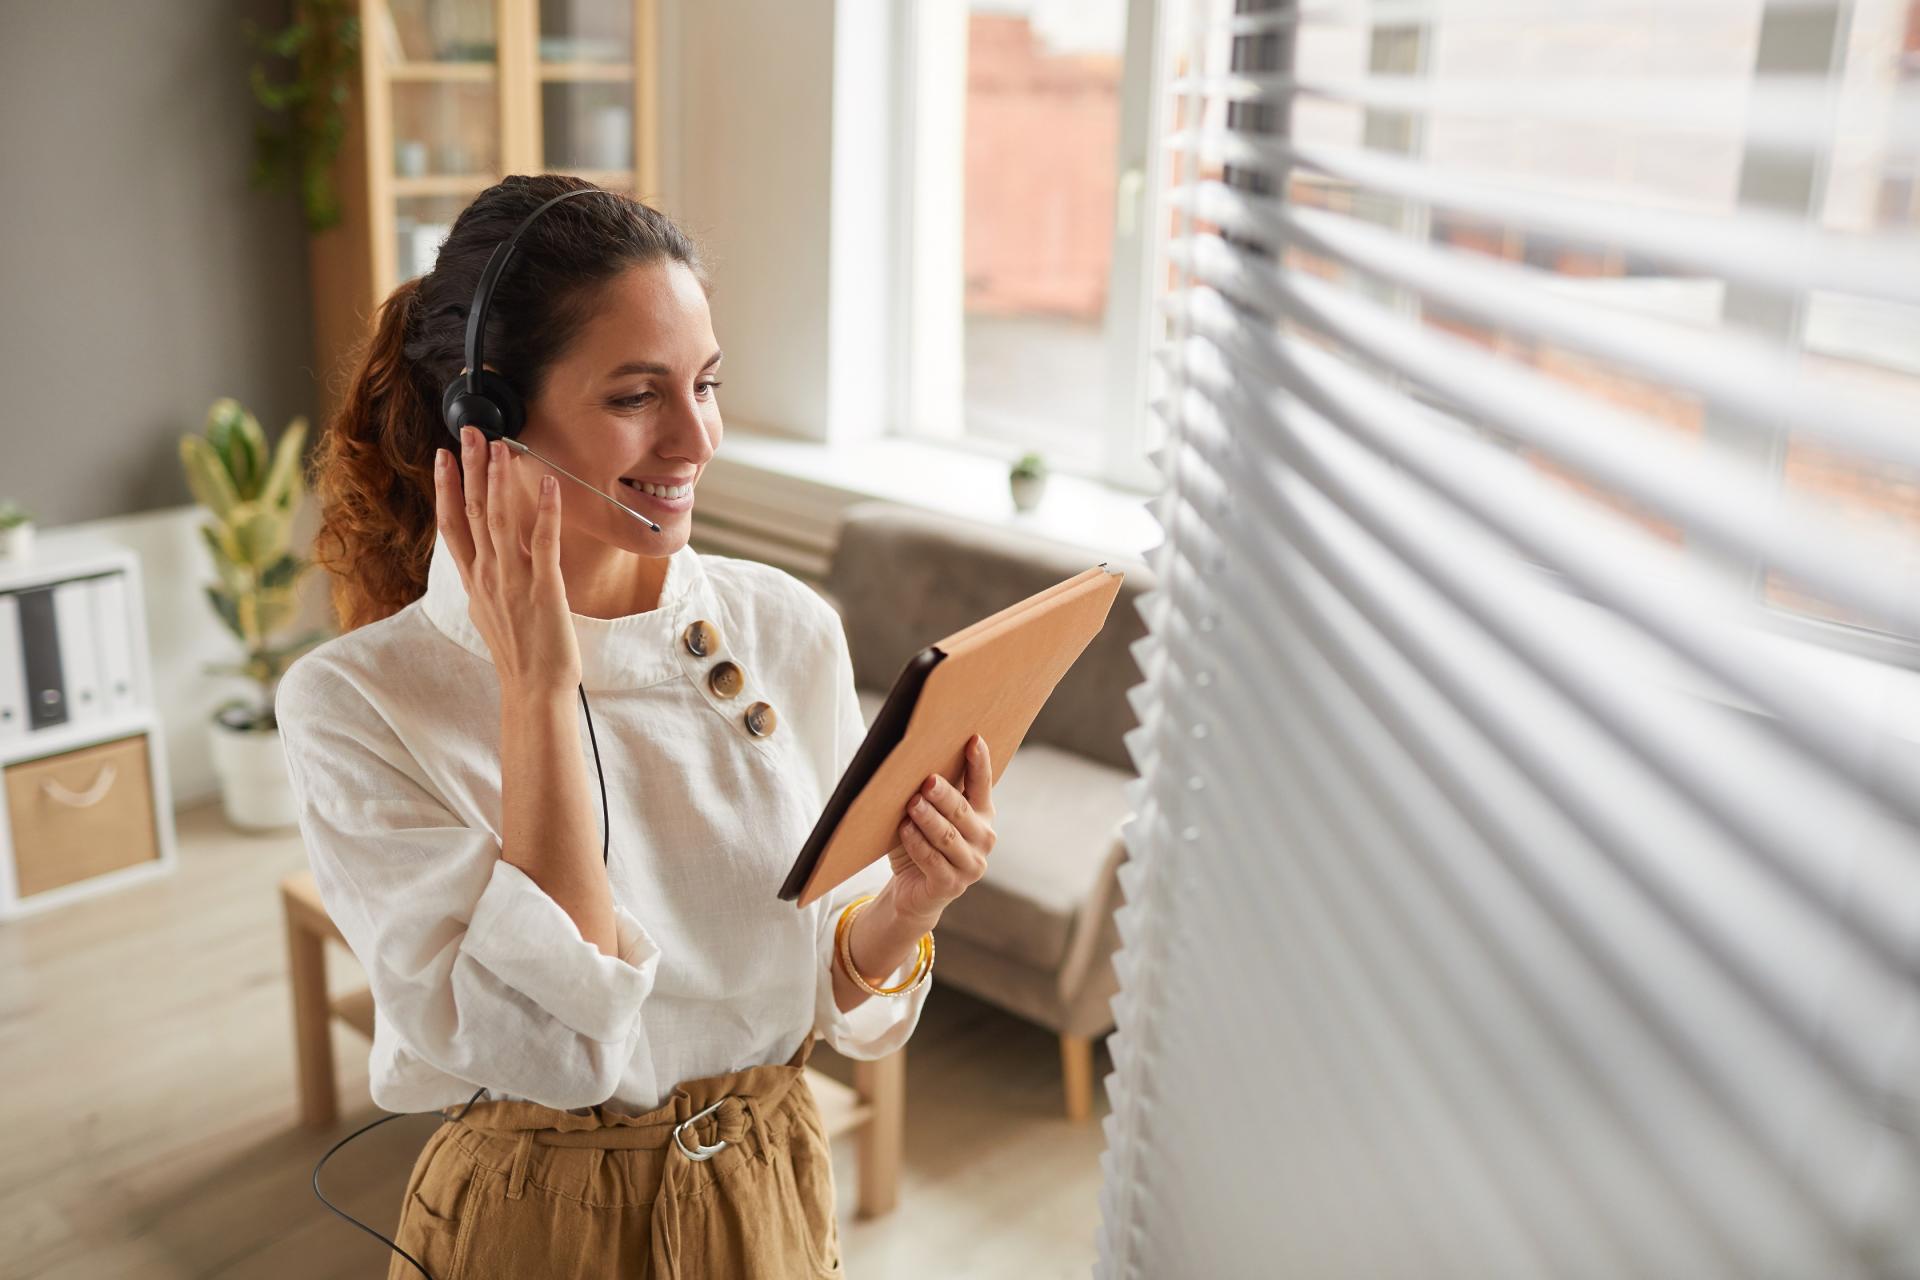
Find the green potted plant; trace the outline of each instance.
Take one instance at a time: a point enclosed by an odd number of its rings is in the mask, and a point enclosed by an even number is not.
[[[30,558],[35,527],[31,512],[12,499],[0,500],[0,560],[25,560]]]
[[[1038,504],[1044,492],[1048,472],[1044,456],[1038,452],[1029,451],[1021,456],[1011,467],[1009,475],[1013,502],[1019,511],[1030,511]]]
[[[256,123],[252,184],[259,188],[288,182],[299,191],[308,230],[315,234],[341,224],[343,213],[331,170],[345,136],[351,86],[359,71],[359,21],[353,0],[297,0],[291,26],[266,33],[248,19],[241,26],[250,45],[260,56],[249,69],[249,81],[256,101],[279,118]]]
[[[213,403],[201,433],[182,436],[179,449],[190,489],[212,518],[200,527],[218,578],[204,588],[212,608],[244,648],[242,662],[208,664],[208,673],[247,677],[259,685],[260,699],[231,698],[216,710],[212,723],[212,753],[229,822],[247,829],[272,829],[293,824],[296,814],[274,714],[274,694],[281,675],[296,657],[329,636],[316,630],[285,642],[275,638],[298,614],[297,583],[311,563],[291,551],[292,522],[305,488],[300,458],[308,426],[304,418],[293,419],[270,456],[257,419],[231,397]]]

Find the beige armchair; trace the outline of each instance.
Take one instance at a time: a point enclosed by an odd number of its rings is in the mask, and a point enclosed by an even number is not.
[[[1135,599],[1152,585],[1152,570],[1138,557],[1107,556],[1126,575],[1103,629],[1066,675],[1026,735],[1013,765],[995,788],[998,840],[986,874],[941,919],[937,978],[1053,1031],[1060,1038],[1067,1115],[1084,1121],[1092,1112],[1093,1041],[1115,1025],[1109,1004],[1118,987],[1111,959],[1120,942],[1112,917],[1123,899],[1117,873],[1126,853],[1118,831],[1130,808],[1125,789],[1136,773],[1121,739],[1138,724],[1125,693],[1143,680],[1130,647],[1146,633]],[[823,592],[840,612],[848,633],[861,705],[869,724],[906,659],[929,643],[1086,568],[1100,558],[1083,550],[952,517],[882,502],[866,502],[847,509]]]

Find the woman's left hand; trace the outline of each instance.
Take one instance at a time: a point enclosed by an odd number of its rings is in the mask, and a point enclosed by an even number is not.
[[[890,855],[893,876],[888,886],[898,913],[930,930],[946,907],[984,874],[987,858],[995,843],[991,764],[984,739],[974,734],[967,749],[964,793],[939,774],[930,775],[908,806],[908,816],[897,829],[903,846]]]

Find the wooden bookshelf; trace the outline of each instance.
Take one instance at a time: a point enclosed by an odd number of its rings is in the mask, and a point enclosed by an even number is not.
[[[608,81],[623,82],[631,80],[633,73],[631,63],[599,63],[583,61],[568,62],[543,62],[539,64],[539,76],[544,81]]]
[[[434,81],[491,81],[497,74],[497,67],[491,62],[424,62],[407,61],[389,64],[388,79],[397,82]]]
[[[364,340],[379,305],[402,280],[430,268],[432,252],[460,209],[505,174],[564,171],[659,204],[656,0],[361,0],[361,67],[348,108],[348,129],[333,172],[344,212],[343,224],[309,240],[319,412],[329,417],[340,400],[355,349]]]

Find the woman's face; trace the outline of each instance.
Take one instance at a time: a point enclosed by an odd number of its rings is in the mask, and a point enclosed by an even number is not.
[[[595,310],[568,351],[552,366],[538,398],[527,406],[527,421],[520,438],[531,448],[661,525],[659,534],[561,475],[563,539],[585,536],[644,556],[667,557],[687,542],[696,490],[678,498],[650,495],[634,481],[655,481],[674,487],[696,484],[723,437],[717,390],[720,356],[705,295],[692,272],[679,262],[663,261],[633,268],[605,285]],[[532,512],[544,466],[523,455],[513,469],[522,487],[522,511]]]

